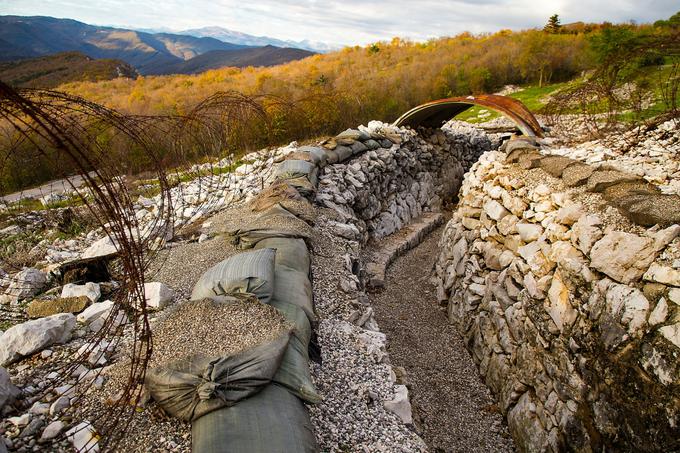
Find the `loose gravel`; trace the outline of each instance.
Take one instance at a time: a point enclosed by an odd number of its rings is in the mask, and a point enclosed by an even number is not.
[[[453,325],[449,324],[445,311],[437,302],[435,287],[430,280],[432,267],[437,255],[438,240],[442,232],[441,227],[432,233],[417,247],[395,261],[388,270],[385,291],[370,295],[376,318],[389,341],[388,351],[393,365],[404,367],[406,383],[410,390],[415,422],[420,434],[433,452],[502,452],[514,451],[513,442],[489,390],[482,381],[461,337]]]
[[[175,361],[179,357],[200,353],[211,356],[224,356],[231,355],[275,339],[290,327],[281,313],[273,307],[252,299],[241,300],[235,298],[233,302],[219,303],[207,299],[200,301],[188,301],[179,305],[153,330],[154,350],[150,364],[151,368]]]
[[[364,311],[369,308],[366,296],[350,283],[356,281],[351,271],[351,263],[359,254],[359,244],[335,236],[327,224],[328,220],[334,220],[334,212],[320,208],[312,242],[312,266],[315,307],[319,321],[317,332],[322,355],[322,365],[312,364],[312,376],[323,401],[308,408],[321,452],[399,452],[410,453],[426,451],[424,443],[411,428],[403,424],[397,416],[384,408],[383,402],[393,400],[395,379],[383,348],[370,339],[383,335],[347,322],[355,311]]]

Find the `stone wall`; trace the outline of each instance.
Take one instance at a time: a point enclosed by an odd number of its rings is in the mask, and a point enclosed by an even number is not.
[[[392,128],[373,121],[366,128],[341,134],[332,142],[324,145],[331,149],[362,146],[366,151],[349,162],[326,166],[321,176],[316,202],[342,213],[344,219],[357,227],[364,242],[371,238],[379,239],[395,232],[425,211],[435,211],[441,208],[443,202],[454,197],[457,193],[465,171],[476,161],[480,154],[491,149],[493,144],[487,136],[472,128],[459,129],[447,128],[423,133],[424,137],[410,130]],[[371,137],[390,136],[379,143]]]
[[[459,329],[486,382],[497,397],[517,446],[523,451],[668,451],[680,448],[680,261],[680,227],[676,224],[680,206],[674,196],[663,196],[639,178],[604,167],[596,168],[563,157],[545,156],[528,141],[511,141],[504,152],[485,152],[467,175],[461,188],[459,205],[443,234],[436,270],[440,300],[447,305],[450,319]]]

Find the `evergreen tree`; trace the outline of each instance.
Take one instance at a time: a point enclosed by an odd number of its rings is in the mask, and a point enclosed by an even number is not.
[[[554,34],[559,33],[561,25],[560,22],[559,17],[556,13],[550,17],[548,22],[545,26],[543,30],[548,33]]]

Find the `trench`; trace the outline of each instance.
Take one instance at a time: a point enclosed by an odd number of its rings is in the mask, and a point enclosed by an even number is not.
[[[388,350],[392,364],[397,370],[397,375],[409,389],[415,428],[432,452],[514,452],[514,446],[503,417],[495,403],[490,391],[483,382],[461,336],[447,318],[446,309],[437,302],[435,285],[431,281],[434,264],[438,254],[438,242],[444,227],[440,226],[424,237],[421,243],[394,261],[387,271],[384,289],[370,294],[375,317],[381,329],[388,336]]]

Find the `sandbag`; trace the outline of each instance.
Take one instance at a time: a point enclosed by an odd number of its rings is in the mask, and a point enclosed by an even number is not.
[[[316,191],[316,184],[314,184],[306,177],[301,177],[297,178],[291,179],[286,180],[289,184],[295,188],[303,197],[310,197],[314,195]]]
[[[294,325],[293,334],[289,342],[279,368],[272,380],[284,386],[300,398],[308,403],[315,404],[323,400],[317,391],[310,376],[308,347],[311,337],[311,326],[305,312],[295,305],[272,298],[271,304],[282,312],[288,321]]]
[[[275,267],[281,265],[303,272],[309,272],[311,262],[308,249],[304,240],[296,238],[268,238],[260,241],[256,244],[255,249],[268,248],[276,250],[275,259]]]
[[[339,162],[339,157],[338,153],[333,150],[326,150],[327,164],[334,164]]]
[[[305,407],[299,399],[277,384],[270,384],[257,394],[234,405],[211,412],[199,418],[192,423],[192,452],[197,453],[316,453],[318,449],[312,425]]]
[[[317,164],[317,160],[315,156],[312,156],[309,152],[298,150],[291,153],[285,155],[285,160],[301,160],[313,163],[315,165]]]
[[[285,160],[277,165],[275,169],[275,179],[292,179],[304,176],[310,178],[311,174],[316,170],[316,166],[314,163],[302,160],[290,159],[292,160]]]
[[[236,230],[229,232],[232,244],[239,248],[243,249],[252,248],[263,239],[272,238],[309,238],[311,233],[311,228],[305,221],[300,219],[284,208],[281,204],[277,204],[261,213],[255,221]]]
[[[313,146],[303,146],[298,149],[300,151],[307,152],[311,155],[314,160],[312,161],[319,167],[324,167],[327,162],[327,158],[326,153],[324,148],[317,147]]]
[[[340,145],[339,145],[333,150],[337,153],[338,157],[338,161],[339,163],[343,162],[351,157],[352,157],[353,153],[352,149],[346,146]]]
[[[313,323],[316,319],[313,308],[312,289],[311,283],[308,276],[308,272],[303,272],[287,266],[276,266],[275,270],[274,287],[274,293],[277,299],[286,302],[290,303],[300,308],[307,314],[309,321]]]
[[[289,200],[299,201],[304,199],[297,189],[297,188],[285,181],[276,181],[266,189],[259,193],[249,205],[251,210],[255,212],[261,212],[269,209],[279,203]]]
[[[269,383],[278,371],[289,341],[290,332],[272,341],[232,356],[222,357],[210,357],[199,354],[186,357],[166,365],[149,370],[146,375],[145,384],[152,398],[169,414],[186,421],[192,421],[220,408],[234,404],[257,393]]]
[[[302,231],[279,229],[273,229],[263,228],[261,229],[254,229],[248,230],[240,229],[229,233],[231,237],[231,243],[240,249],[247,249],[252,248],[262,240],[272,238],[308,238],[310,235]]]
[[[255,251],[242,253],[226,259],[214,266],[204,273],[194,287],[191,296],[191,300],[201,300],[207,298],[220,301],[222,296],[227,296],[231,294],[246,293],[253,294],[264,303],[268,303],[274,290],[274,272],[275,250],[263,248]]]

